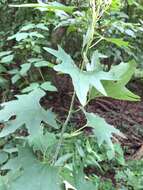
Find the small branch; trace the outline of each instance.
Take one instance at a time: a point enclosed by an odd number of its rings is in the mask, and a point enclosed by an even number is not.
[[[71,135],[73,135],[79,132],[87,127],[87,124],[85,125],[72,133]]]
[[[99,40],[89,47],[90,49],[97,45],[97,44],[105,38],[101,37]]]
[[[68,115],[63,125],[60,137],[56,150],[53,158],[53,163],[52,163],[53,165],[56,161],[58,157],[61,147],[63,140],[63,136],[66,129],[66,128],[71,116],[74,103],[75,97],[75,90],[72,97],[71,104],[69,110]]]

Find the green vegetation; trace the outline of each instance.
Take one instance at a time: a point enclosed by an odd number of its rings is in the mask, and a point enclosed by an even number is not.
[[[125,132],[128,128],[123,131],[110,123],[103,117],[87,108],[89,104],[101,97],[106,97],[124,101],[130,101],[137,102],[141,101],[140,94],[131,89],[128,84],[132,79],[142,81],[143,73],[143,44],[143,1],[125,0],[72,0],[50,1],[46,3],[38,3],[35,1],[23,0],[1,0],[0,5],[0,100],[0,149],[0,190],[96,190],[143,190],[143,160],[126,159],[125,147],[121,145],[120,140],[124,141],[127,137]],[[68,110],[64,110],[63,116],[62,101],[60,107],[55,103],[57,98],[66,94],[65,99]],[[77,123],[77,114],[81,117],[81,123]],[[63,88],[68,88],[68,92],[62,91]],[[68,79],[68,85],[63,83]]]

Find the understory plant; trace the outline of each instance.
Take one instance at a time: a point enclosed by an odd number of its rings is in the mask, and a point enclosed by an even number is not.
[[[16,33],[8,37],[8,41],[15,40],[13,51],[3,51],[0,56],[1,69],[7,70],[9,63],[20,59],[18,51],[22,53],[23,57],[18,68],[12,67],[8,74],[12,76],[12,83],[20,87],[18,88],[19,94],[8,101],[2,101],[0,113],[0,120],[2,127],[0,134],[0,140],[2,149],[0,153],[1,174],[0,179],[0,190],[71,190],[88,190],[118,189],[113,185],[111,180],[102,178],[103,175],[111,170],[110,162],[115,169],[117,164],[121,166],[126,166],[122,149],[118,141],[118,136],[126,139],[125,135],[116,128],[105,121],[105,119],[94,113],[88,112],[87,106],[90,101],[99,97],[111,97],[117,99],[132,101],[139,101],[140,97],[136,95],[128,89],[126,85],[130,80],[136,69],[136,60],[133,56],[127,57],[126,61],[118,59],[120,63],[113,63],[108,70],[102,62],[110,56],[107,55],[103,45],[98,49],[100,43],[105,40],[108,45],[113,44],[118,46],[120,51],[126,51],[130,52],[130,47],[124,39],[120,38],[112,38],[108,36],[104,36],[100,33],[99,24],[103,16],[109,14],[112,9],[119,6],[117,1],[93,0],[83,2],[80,7],[75,3],[71,6],[56,2],[15,5],[9,5],[12,7],[27,8],[35,8],[42,12],[42,14],[47,13],[46,18],[41,24],[29,23],[25,25]],[[73,89],[70,106],[64,123],[54,111],[43,103],[47,96],[52,93],[58,93],[58,89],[52,84],[50,77],[45,74],[45,70],[49,73],[56,72],[56,75],[68,75],[72,81]],[[46,37],[50,39],[48,33],[51,29],[51,22],[53,21],[56,29],[68,27],[66,33],[79,32],[83,38],[80,48],[79,56],[66,51],[66,44],[62,43],[54,48],[55,44],[47,43]],[[83,126],[76,128],[70,121],[71,117],[80,111],[83,114],[86,122]],[[96,170],[90,175],[90,167]],[[49,61],[45,60],[44,54],[47,54]],[[75,105],[75,100],[78,101],[78,109]],[[86,130],[90,131],[87,135]]]

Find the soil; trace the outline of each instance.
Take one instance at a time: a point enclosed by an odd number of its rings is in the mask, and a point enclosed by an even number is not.
[[[143,82],[136,80],[130,83],[128,87],[142,98],[140,102],[135,102],[116,100],[111,98],[103,97],[97,98],[89,103],[86,107],[86,111],[95,113],[104,118],[110,124],[117,128],[122,132],[123,132],[127,139],[118,138],[118,140],[122,146],[125,150],[125,158],[130,160],[143,158],[143,93],[142,89]],[[59,76],[54,77],[54,82],[53,80],[54,85],[58,88],[58,92],[54,93],[47,93],[46,97],[42,98],[41,104],[46,108],[52,108],[59,118],[59,120],[64,121],[66,118],[69,109],[73,91],[73,88],[71,80],[68,76],[59,75]],[[82,127],[86,122],[84,115],[81,111],[76,111],[78,112],[72,114],[71,121],[70,119],[71,126],[78,128]],[[115,175],[114,171],[107,171],[103,176],[99,174],[103,180],[108,179],[112,180],[113,184],[117,184],[116,183],[114,176]],[[85,173],[88,175],[95,173],[98,175],[97,168],[93,166],[88,166],[90,167],[85,168]],[[80,105],[78,100],[76,97],[74,104],[74,110],[78,110]],[[90,127],[83,131],[88,135],[92,132]],[[12,94],[19,94],[19,89],[13,89]],[[21,136],[27,135],[28,132],[22,131]],[[4,127],[1,124],[0,128]],[[3,98],[2,92],[1,95]]]
[[[95,113],[105,118],[107,122],[113,125],[124,133],[127,138],[125,139],[118,139],[122,145],[122,146],[126,148],[126,158],[129,159],[134,156],[143,145],[143,98],[142,85],[143,85],[142,81],[134,80],[129,85],[130,89],[141,97],[141,102],[132,102],[128,101],[116,100],[111,98],[101,97],[91,101],[86,108],[87,111]],[[44,100],[44,105],[53,108],[53,111],[55,111],[61,120],[64,121],[67,115],[70,104],[71,99],[73,90],[71,79],[66,76],[58,76],[54,79],[54,83],[58,89],[58,93],[51,94],[47,96]],[[86,122],[82,113],[81,112],[77,112],[73,114],[70,122],[77,128],[82,127]],[[76,111],[80,106],[78,101],[76,98],[74,108]],[[90,129],[87,129],[86,133],[90,132]]]
[[[141,80],[134,80],[128,86],[133,92],[137,94],[141,97],[141,101],[135,102],[116,100],[111,98],[101,97],[91,101],[86,107],[86,111],[95,113],[104,118],[105,118],[108,123],[114,126],[119,129],[124,133],[127,138],[125,139],[118,139],[123,147],[125,147],[126,151],[126,158],[131,159],[138,155],[138,151],[141,152],[143,144],[143,87],[142,89],[143,83]],[[53,73],[54,77],[53,81],[54,85],[58,88],[58,92],[54,93],[47,93],[47,96],[43,99],[41,103],[46,108],[52,108],[62,122],[65,120],[69,109],[73,91],[73,88],[71,80],[68,76],[58,75],[58,76]],[[82,112],[81,111],[73,113],[70,121],[72,125],[78,128],[82,127],[86,121]],[[16,88],[12,86],[11,94],[9,94],[10,100],[15,94],[19,94],[21,92]],[[74,104],[74,110],[78,110],[80,105],[78,100],[76,97]],[[85,132],[87,135],[91,132],[90,128],[86,128]],[[3,99],[3,94],[1,91],[0,96],[1,102]],[[0,128],[4,127],[2,125]],[[7,99],[4,100],[7,101]]]

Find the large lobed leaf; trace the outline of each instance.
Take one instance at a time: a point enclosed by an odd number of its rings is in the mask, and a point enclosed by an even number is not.
[[[115,82],[113,82],[111,81],[110,83],[106,81],[103,82],[104,85],[108,96],[112,97],[113,98],[125,100],[134,101],[139,101],[140,99],[140,97],[136,95],[129,90],[128,90],[126,86],[127,84],[130,80],[135,71],[136,67],[136,65],[134,61],[132,61],[128,63],[128,68],[122,75],[120,80]]]
[[[6,122],[8,121],[7,127],[4,128],[0,134],[0,137],[3,137],[12,133],[19,128],[25,124],[30,134],[33,135],[37,134],[37,131],[38,133],[40,129],[40,125],[42,121],[55,128],[58,128],[55,118],[55,115],[49,110],[46,111],[46,110],[42,108],[39,102],[41,98],[45,95],[45,92],[44,91],[40,89],[37,89],[26,95],[17,95],[17,100],[13,100],[2,104],[3,109],[1,110],[0,111],[0,122]],[[16,118],[14,119],[9,120],[12,116],[16,116]]]
[[[87,100],[87,96],[90,89],[93,89],[90,98],[92,98],[98,95],[103,96],[107,96],[119,99],[137,101],[139,100],[139,97],[128,90],[125,85],[126,85],[132,76],[135,70],[135,64],[131,62],[129,63],[121,63],[111,68],[112,69],[108,72],[103,71],[99,60],[99,53],[95,52],[92,57],[90,65],[89,62],[86,66],[87,71],[81,71],[75,64],[71,57],[60,47],[57,51],[49,48],[43,48],[63,62],[60,62],[62,63],[57,65],[53,68],[57,71],[62,72],[71,76],[75,91],[80,102],[83,106],[86,104]]]
[[[123,72],[126,71],[127,67],[127,65],[125,64],[121,64],[117,66],[116,67],[116,71],[115,68],[112,69],[108,72],[104,72],[100,66],[95,63],[94,68],[93,70],[83,71],[80,70],[74,63],[74,62],[70,56],[60,47],[59,48],[57,51],[49,48],[43,48],[47,51],[62,61],[62,63],[55,66],[54,69],[57,71],[62,72],[71,76],[76,93],[79,100],[82,105],[85,105],[87,100],[87,95],[91,87],[94,87],[97,91],[106,96],[107,96],[107,92],[106,92],[105,88],[102,83],[104,81],[116,81],[120,79],[121,72],[120,74],[117,74],[118,68],[120,68],[122,73]],[[90,67],[90,66],[91,65],[87,66]]]
[[[48,164],[40,162],[37,159],[29,147],[25,147],[23,148],[19,148],[19,156],[9,161],[3,168],[4,169],[12,170],[13,172],[20,171],[18,176],[17,176],[9,182],[6,187],[7,187],[5,190],[31,190],[61,190],[60,186],[60,182],[59,171],[58,167],[53,166],[49,166]]]
[[[117,99],[132,101],[139,101],[140,99],[140,97],[136,95],[129,90],[128,90],[126,86],[129,81],[134,73],[136,68],[136,65],[134,61],[130,61],[132,62],[127,63],[127,70],[124,71],[124,73],[120,72],[119,66],[118,68],[118,72],[117,74],[121,73],[120,76],[121,79],[115,82],[116,81],[103,81],[103,84],[107,93],[107,96]],[[97,96],[101,96],[101,94],[99,94],[95,88],[93,89],[92,90],[90,96],[91,99],[97,97]]]

